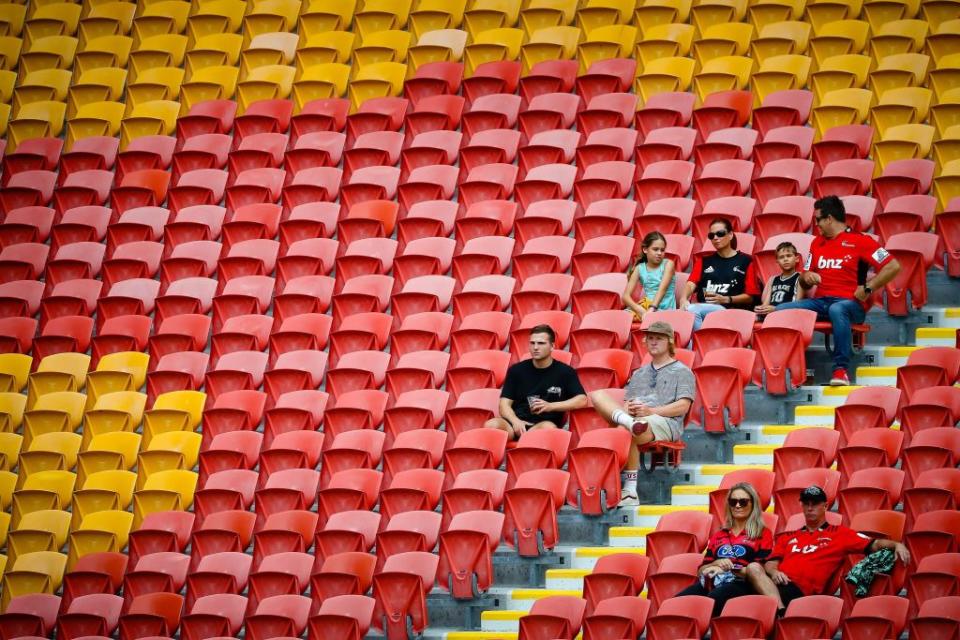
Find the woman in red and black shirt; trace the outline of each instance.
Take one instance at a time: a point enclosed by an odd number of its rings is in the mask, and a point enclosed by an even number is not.
[[[743,572],[750,563],[762,564],[771,553],[773,546],[773,533],[764,525],[759,497],[750,483],[738,483],[732,487],[728,493],[724,527],[712,535],[708,542],[703,564],[700,568],[698,580],[676,595],[695,595],[706,596],[714,600],[713,616],[719,616],[726,602],[731,598],[755,593]]]

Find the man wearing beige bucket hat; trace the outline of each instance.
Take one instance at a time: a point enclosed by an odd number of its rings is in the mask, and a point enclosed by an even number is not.
[[[639,503],[636,488],[639,459],[638,447],[655,440],[676,441],[680,439],[686,415],[695,397],[695,379],[691,370],[675,358],[675,334],[671,324],[657,320],[644,329],[644,343],[652,360],[634,371],[625,387],[624,404],[620,404],[603,391],[596,391],[589,395],[598,413],[615,427],[627,429],[633,434],[633,443],[622,476],[621,506],[632,506]]]

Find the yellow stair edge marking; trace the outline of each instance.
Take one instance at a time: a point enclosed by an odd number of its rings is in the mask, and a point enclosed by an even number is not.
[[[591,573],[591,571],[586,569],[548,569],[546,572],[546,579],[579,579]]]
[[[637,516],[660,516],[679,511],[698,511],[707,512],[709,508],[705,505],[686,506],[666,505],[642,505],[637,508]]]
[[[637,547],[631,548],[601,547],[580,547],[575,550],[575,556],[583,558],[588,557],[602,557],[619,553],[633,553],[645,555],[645,549]]]
[[[862,387],[859,385],[846,385],[837,387],[829,386],[822,388],[822,394],[826,396],[847,396],[853,391]]]
[[[928,327],[916,328],[916,338],[938,338],[949,339],[954,338],[957,332],[957,328]]]
[[[740,453],[745,455],[758,454],[767,454],[780,447],[780,445],[772,444],[739,444],[734,446],[734,454]]]
[[[486,610],[481,613],[481,620],[488,621],[513,621],[518,620],[526,615],[529,612],[518,610]]]
[[[770,436],[785,436],[792,432],[800,429],[813,428],[818,428],[833,429],[833,425],[766,425],[762,427],[762,434]]]
[[[884,348],[883,355],[886,357],[907,357],[916,350],[923,347],[909,346],[888,346]]]
[[[945,317],[950,318],[960,318],[960,308],[949,308],[945,310]]]
[[[831,406],[819,405],[807,405],[795,407],[795,416],[833,416],[835,408]]]
[[[862,366],[856,368],[856,374],[858,377],[863,376],[888,377],[895,376],[897,371],[898,367],[894,366]]]
[[[640,537],[645,536],[654,531],[654,527],[619,526],[618,526],[608,529],[610,537]]]
[[[731,472],[741,470],[772,470],[771,465],[767,464],[712,464],[708,465],[702,465],[699,470],[700,475],[724,475]],[[758,445],[747,445],[750,446],[760,446]]]
[[[674,485],[672,488],[672,494],[691,495],[707,495],[711,492],[717,489],[717,486],[699,485]]]
[[[582,593],[580,590],[544,589],[515,589],[510,592],[512,600],[528,600],[539,599],[554,596],[573,596],[580,597]]]
[[[519,634],[510,632],[497,632],[475,631],[459,631],[447,633],[444,640],[516,640]]]

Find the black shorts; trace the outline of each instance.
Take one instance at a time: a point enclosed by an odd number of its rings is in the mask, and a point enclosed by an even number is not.
[[[805,594],[797,587],[795,583],[791,582],[784,585],[777,585],[780,596],[784,606],[788,606],[791,601],[798,598],[804,597]]]

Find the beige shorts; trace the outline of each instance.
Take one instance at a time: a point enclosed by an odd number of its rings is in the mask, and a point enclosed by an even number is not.
[[[667,419],[659,415],[653,414],[642,419],[648,424],[651,433],[654,435],[654,439],[658,441],[674,441],[673,434]]]

